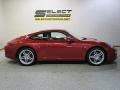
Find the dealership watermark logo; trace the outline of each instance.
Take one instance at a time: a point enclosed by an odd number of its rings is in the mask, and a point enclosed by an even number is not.
[[[35,15],[34,17],[36,21],[50,20],[62,20],[67,21],[71,19],[71,14],[72,10],[36,10]]]

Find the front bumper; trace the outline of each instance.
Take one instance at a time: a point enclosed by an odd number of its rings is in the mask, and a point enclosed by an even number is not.
[[[116,60],[117,56],[117,50],[115,48],[112,48],[108,49],[107,53],[108,51],[107,58],[108,62],[112,62],[112,61]]]

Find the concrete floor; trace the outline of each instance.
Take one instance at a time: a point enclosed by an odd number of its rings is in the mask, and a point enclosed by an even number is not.
[[[108,64],[100,66],[91,66],[85,63],[86,64],[48,64],[50,63],[42,64],[37,64],[32,66],[24,67],[26,66],[21,66],[15,62],[12,61],[4,57],[4,53],[2,50],[0,53],[0,90],[120,90],[120,60],[119,56],[118,59],[114,62],[112,64]],[[118,52],[120,56],[120,49]]]

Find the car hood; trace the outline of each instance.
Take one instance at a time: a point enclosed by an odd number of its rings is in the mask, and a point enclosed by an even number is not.
[[[86,41],[91,40],[89,41],[93,40],[91,41],[96,41],[98,39],[93,38],[83,37],[80,39]]]
[[[86,41],[91,42],[102,42],[94,38],[91,38],[83,37],[82,36],[81,41],[85,41],[88,42]]]

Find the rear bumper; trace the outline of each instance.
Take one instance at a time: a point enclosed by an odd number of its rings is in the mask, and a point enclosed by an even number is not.
[[[8,58],[12,59],[16,59],[16,50],[13,45],[7,45],[3,48],[5,48],[5,56]]]

